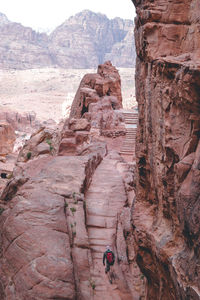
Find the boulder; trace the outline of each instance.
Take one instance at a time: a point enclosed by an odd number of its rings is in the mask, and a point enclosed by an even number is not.
[[[26,162],[30,159],[32,159],[40,155],[48,154],[52,154],[56,152],[58,136],[57,132],[52,129],[47,129],[49,128],[41,127],[38,131],[34,132],[28,141],[27,140],[24,146],[19,153],[19,155],[17,161],[20,162]]]
[[[69,125],[69,129],[73,131],[79,131],[83,130],[86,131],[84,130],[89,131],[90,129],[90,124],[87,120],[82,118],[83,119],[76,119],[72,118],[71,120],[70,118]]]

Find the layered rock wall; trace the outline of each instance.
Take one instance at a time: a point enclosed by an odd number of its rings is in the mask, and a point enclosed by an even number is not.
[[[137,200],[134,208],[133,221],[135,240],[135,248],[137,255],[137,261],[147,280],[146,299],[200,299],[200,257],[199,253],[200,235],[200,172],[199,168],[200,158],[200,144],[199,140],[200,118],[200,54],[199,50],[200,36],[200,7],[198,1],[140,1],[134,0],[137,12],[135,35],[137,55],[136,85],[139,108],[139,127],[137,138],[136,154],[137,158]]]

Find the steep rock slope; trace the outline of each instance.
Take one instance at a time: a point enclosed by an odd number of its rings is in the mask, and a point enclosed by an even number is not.
[[[137,10],[136,27],[135,31],[137,54],[137,69],[136,78],[137,98],[139,106],[139,130],[137,136],[136,154],[137,158],[137,199],[134,210],[133,221],[135,240],[135,248],[137,255],[137,261],[147,280],[147,299],[200,299],[200,257],[199,253],[200,235],[200,172],[199,168],[200,158],[200,144],[199,140],[200,110],[199,94],[200,88],[200,35],[199,31],[200,21],[200,9],[199,2],[195,0],[187,1],[146,1],[133,0]]]
[[[132,20],[125,20],[118,18],[110,20],[105,15],[99,14],[86,10],[81,12],[70,18],[54,30],[49,37],[44,33],[37,33],[28,27],[25,27],[18,23],[10,22],[5,15],[0,14],[0,68],[8,68],[25,69],[52,66],[64,68],[92,68],[103,62],[107,59],[113,60],[118,67],[133,67],[135,63],[135,52],[134,43],[132,42],[134,26]]]

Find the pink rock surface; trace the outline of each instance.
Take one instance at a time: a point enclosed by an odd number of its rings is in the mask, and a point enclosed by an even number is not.
[[[137,99],[139,106],[139,128],[136,147],[137,165],[136,201],[133,214],[133,221],[137,262],[147,279],[146,292],[146,299],[199,299],[200,295],[199,251],[200,233],[199,211],[200,205],[199,197],[200,193],[199,150],[199,118],[200,108],[199,104],[200,74],[199,29],[200,24],[197,16],[200,12],[199,4],[195,1],[140,1],[134,0],[137,11],[135,37],[136,35],[137,61],[136,81]]]
[[[61,157],[53,158],[42,167],[41,171],[36,173],[24,184],[19,189],[10,203],[10,207],[1,219],[3,259],[1,261],[1,282],[4,289],[0,291],[1,295],[1,299],[45,299],[52,298],[75,299],[75,282],[80,282],[79,288],[80,294],[77,299],[89,299],[91,287],[89,286],[89,268],[88,255],[76,255],[77,251],[81,253],[83,248],[88,247],[86,229],[84,232],[84,219],[83,200],[80,196],[74,205],[73,193],[78,194],[83,192],[84,183],[88,181],[100,159],[99,155],[94,155],[91,157]],[[66,201],[71,202],[73,206],[77,207],[77,222],[80,226],[75,241],[75,246],[73,243],[70,224],[70,209],[66,212]],[[83,268],[80,267],[80,259],[82,260]],[[88,274],[84,273],[87,268]],[[83,282],[87,281],[87,285]]]
[[[118,72],[114,66],[109,62],[103,63],[105,64],[99,65],[98,69],[97,74],[88,74],[84,76],[81,82],[78,90],[73,101],[71,109],[70,118],[81,118],[85,113],[89,111],[90,103],[95,103],[99,101],[102,97],[107,96],[110,100],[110,104],[112,104],[115,109],[121,108],[122,106],[121,84],[121,80]]]
[[[0,121],[0,156],[5,156],[8,154],[12,153],[16,136],[13,128],[9,123]]]
[[[61,133],[61,140],[59,146],[59,155],[75,155],[81,152],[85,145],[92,141],[94,136],[97,141],[100,136],[106,136],[112,138],[126,135],[126,130],[124,124],[123,114],[118,109],[122,107],[121,80],[117,69],[109,62],[105,62],[104,64],[99,65],[97,74],[86,74],[82,80],[72,104],[70,118],[66,120]]]

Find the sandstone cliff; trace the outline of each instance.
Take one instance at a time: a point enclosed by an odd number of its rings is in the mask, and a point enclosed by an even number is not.
[[[146,1],[133,0],[137,11],[135,35],[137,54],[137,67],[136,80],[137,98],[139,106],[139,130],[137,136],[136,154],[137,158],[137,200],[134,207],[133,222],[135,241],[135,249],[139,266],[147,280],[146,299],[175,299],[200,299],[200,254],[199,250],[200,240],[200,147],[199,137],[200,121],[200,104],[199,100],[200,82],[200,35],[199,31],[200,21],[200,9],[199,2],[195,0],[187,1]]]
[[[90,11],[86,10],[70,18],[57,28],[48,36],[44,33],[37,33],[30,28],[22,26],[21,24],[10,22],[5,15],[0,14],[0,68],[9,69],[9,68],[24,69],[44,67],[51,66],[65,68],[93,68],[108,59],[113,61],[119,67],[133,67],[135,63],[135,49],[133,41],[133,30],[134,28],[132,20],[125,20],[118,18],[110,20],[104,15],[94,13]]]

